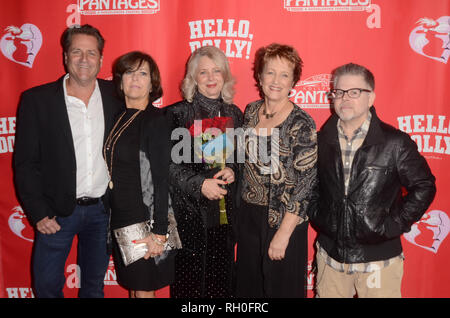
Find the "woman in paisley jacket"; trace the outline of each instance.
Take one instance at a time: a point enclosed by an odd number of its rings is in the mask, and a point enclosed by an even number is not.
[[[254,75],[262,100],[248,104],[244,113],[244,128],[246,132],[243,148],[246,154],[242,180],[241,205],[239,212],[239,227],[237,261],[237,297],[305,297],[308,219],[306,214],[316,176],[317,147],[315,122],[307,113],[290,101],[288,95],[301,76],[302,62],[295,49],[286,45],[272,44],[257,51],[254,64]]]
[[[170,188],[179,232],[183,247],[178,253],[175,260],[175,282],[171,285],[170,296],[176,298],[204,298],[231,297],[233,292],[234,256],[235,239],[233,231],[234,223],[234,205],[233,198],[237,169],[235,164],[227,162],[225,169],[212,168],[210,164],[197,160],[191,135],[187,133],[180,142],[187,141],[187,159],[180,162],[175,158],[179,154],[176,140],[172,149],[172,162],[170,166]],[[203,125],[219,118],[230,119],[231,126],[238,127],[242,126],[242,111],[232,103],[234,94],[233,86],[234,82],[225,54],[218,48],[210,46],[197,49],[189,58],[185,77],[182,84],[183,101],[167,107],[168,116],[172,117],[173,129],[180,128],[186,132],[193,127],[194,121],[202,121]],[[219,201],[224,198],[226,203],[226,224],[220,221]],[[177,138],[175,129],[172,134],[172,139]]]

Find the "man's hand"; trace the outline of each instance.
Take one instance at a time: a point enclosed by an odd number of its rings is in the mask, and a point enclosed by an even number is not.
[[[61,228],[59,224],[55,221],[56,216],[50,219],[47,217],[37,222],[36,227],[39,232],[43,234],[54,234],[60,230]]]

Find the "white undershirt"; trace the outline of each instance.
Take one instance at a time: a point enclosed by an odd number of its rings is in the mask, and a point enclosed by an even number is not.
[[[74,145],[76,161],[76,197],[78,198],[86,196],[95,198],[100,197],[104,194],[109,181],[109,177],[106,164],[103,158],[102,153],[104,134],[104,115],[101,94],[96,80],[95,88],[89,100],[87,108],[83,101],[75,97],[67,95],[66,82],[70,74],[66,74],[63,81],[64,94]]]

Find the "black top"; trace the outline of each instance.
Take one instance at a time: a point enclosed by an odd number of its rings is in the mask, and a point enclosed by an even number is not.
[[[140,128],[143,116],[140,112],[122,133],[115,144],[114,150],[112,176],[113,188],[111,195],[111,206],[112,210],[111,219],[111,228],[114,229],[125,226],[144,221],[149,219],[149,215],[145,208],[142,200],[140,178],[139,150],[140,142]],[[138,110],[136,109],[127,109],[125,114],[120,121],[113,133],[120,129]],[[108,168],[111,169],[110,165],[111,161],[111,148],[107,153],[107,160]]]
[[[203,182],[206,178],[211,178],[221,169],[217,168],[212,168],[205,163],[196,163],[194,157],[194,151],[192,151],[191,156],[188,163],[184,162],[177,164],[171,161],[169,176],[170,181],[175,214],[185,214],[192,213],[197,216],[201,216],[203,225],[207,227],[215,226],[219,225],[219,200],[209,200],[201,194],[201,189]],[[179,128],[187,128],[191,127],[195,120],[201,120],[209,118],[222,117],[231,117],[234,129],[242,126],[242,112],[236,105],[230,104],[226,104],[221,98],[215,99],[211,99],[197,92],[191,104],[185,100],[165,108],[172,120],[172,129]],[[238,180],[237,173],[237,164],[227,162],[227,166],[235,171],[235,179]],[[182,228],[181,223],[177,217],[178,229]],[[191,142],[191,150],[194,149],[193,143],[194,139],[192,137]],[[192,240],[187,237],[183,242],[183,246],[186,246],[186,240]],[[227,199],[232,199],[233,195],[227,195]],[[179,141],[173,141],[174,147]],[[189,232],[193,228],[189,226]],[[229,186],[227,190],[231,190]]]

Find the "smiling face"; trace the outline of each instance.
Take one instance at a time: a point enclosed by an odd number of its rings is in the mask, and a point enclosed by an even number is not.
[[[149,95],[152,89],[152,85],[151,80],[149,64],[148,62],[143,62],[140,66],[137,64],[131,69],[123,73],[122,78],[121,87],[126,100],[128,105],[130,102],[142,104],[147,104],[149,99]]]
[[[264,67],[261,75],[260,73],[260,84],[262,88],[265,98],[273,102],[279,102],[285,99],[288,99],[288,96],[294,84],[293,81],[293,66],[290,62],[283,58],[276,57],[269,60]]]
[[[70,76],[70,80],[73,80],[80,85],[92,84],[96,79],[102,64],[102,57],[98,48],[98,44],[97,40],[94,36],[83,34],[78,34],[73,36],[72,41],[67,51],[64,55],[65,63]]]
[[[346,124],[356,129],[360,127],[367,117],[375,99],[375,94],[367,83],[362,75],[346,74],[338,77],[335,86],[336,89],[347,90],[353,88],[358,88],[371,90],[371,92],[361,92],[361,95],[357,98],[350,98],[346,92],[343,97],[334,100],[334,109],[341,120]]]
[[[203,95],[209,98],[214,99],[218,98],[221,92],[224,85],[224,80],[222,72],[220,68],[213,60],[206,56],[202,56],[199,60],[196,72],[195,79],[196,84],[197,82],[198,91]]]

